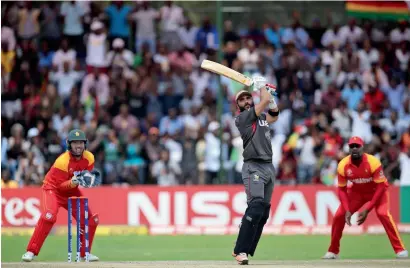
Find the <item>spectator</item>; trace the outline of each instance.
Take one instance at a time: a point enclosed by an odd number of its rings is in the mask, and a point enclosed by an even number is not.
[[[161,145],[159,135],[159,129],[155,127],[151,127],[148,132],[148,137],[146,141],[145,141],[143,154],[148,162],[148,163],[152,168],[152,164],[159,160],[161,148]]]
[[[360,72],[363,72],[371,69],[371,62],[375,62],[379,61],[379,53],[377,49],[371,47],[371,44],[369,39],[365,39],[363,43],[363,49],[359,50],[358,52],[358,56],[360,64],[360,69],[359,67]]]
[[[100,104],[101,105],[105,105],[107,103],[109,95],[109,77],[104,73],[100,73],[100,72],[99,68],[93,68],[93,71],[84,77],[81,90],[81,101],[82,103],[86,102],[89,96],[91,88],[93,88],[96,92],[97,98]]]
[[[48,68],[46,69],[51,69],[53,63],[53,59],[55,52],[50,50],[49,47],[49,43],[46,41],[42,41],[41,44],[41,50],[39,53],[39,67]]]
[[[410,52],[408,48],[408,45],[405,40],[400,43],[400,47],[396,49],[395,54],[397,60],[399,64],[401,71],[404,72],[407,70],[408,70],[408,65],[410,57]]]
[[[371,114],[371,112],[370,111],[366,109],[366,106],[364,102],[360,102],[357,108],[357,111],[349,111],[352,118],[352,131],[351,135],[354,136],[358,136],[362,138],[368,144],[371,140],[373,135],[372,134],[371,127],[369,122]]]
[[[181,45],[177,31],[184,22],[184,18],[183,9],[172,2],[174,1],[165,1],[165,6],[161,7],[160,11],[161,27],[161,43],[166,44],[171,52],[176,49]]]
[[[83,23],[84,15],[86,14],[86,10],[82,6],[81,2],[77,1],[71,1],[69,2],[63,2],[60,8],[61,15],[64,19],[64,26],[63,33],[68,40],[70,45],[75,48],[75,51],[81,55],[84,53],[84,45],[83,36],[84,32]]]
[[[314,18],[312,22],[312,26],[307,29],[308,34],[312,40],[313,42],[313,46],[319,48],[323,47],[322,46],[321,43],[321,39],[324,34],[326,30],[326,28],[322,27],[321,23],[319,18]]]
[[[128,5],[124,5],[123,1],[112,1],[112,3],[105,9],[105,13],[109,22],[109,39],[111,44],[115,39],[119,38],[123,40],[124,44],[128,44],[129,38],[130,29],[129,24],[127,18],[131,11],[131,7]]]
[[[348,24],[340,28],[340,33],[339,33],[341,44],[344,45],[349,42],[354,46],[352,47],[356,47],[357,43],[361,42],[362,40],[363,35],[363,31],[360,27],[356,25],[356,20],[352,18],[348,20]]]
[[[169,108],[168,111],[168,116],[163,117],[160,121],[160,126],[159,131],[160,129],[160,134],[163,135],[167,133],[171,135],[173,135],[177,134],[181,132],[183,127],[182,120],[177,115],[177,109],[175,108]]]
[[[223,40],[225,45],[230,42],[232,42],[236,44],[239,43],[240,39],[239,35],[234,30],[232,25],[232,21],[228,20],[227,19],[224,23],[224,35]]]
[[[121,144],[116,134],[115,130],[108,130],[108,133],[106,133],[102,143],[104,154],[104,174],[103,178],[105,179],[107,184],[116,184],[120,183],[121,179],[120,177],[122,166],[121,158],[122,154],[121,148]]]
[[[126,77],[132,78],[132,72],[130,69],[133,63],[134,57],[133,53],[129,50],[125,49],[125,45],[123,40],[119,38],[113,39],[112,46],[113,50],[110,51],[107,56],[107,64],[110,69],[114,72],[114,77],[119,77],[122,73]]]
[[[41,40],[46,41],[52,51],[56,51],[58,48],[61,35],[60,27],[58,21],[58,5],[54,2],[43,2],[41,11],[40,15],[41,33]]]
[[[372,82],[369,86],[369,90],[366,94],[365,92],[364,100],[370,109],[372,113],[377,114],[382,112],[382,104],[385,98],[385,96],[381,90],[377,87],[376,83]]]
[[[245,34],[244,38],[249,40],[253,40],[255,42],[256,46],[259,46],[264,40],[264,35],[262,31],[258,28],[256,23],[254,20],[250,20],[248,24],[248,28]]]
[[[167,47],[163,44],[159,44],[158,48],[158,52],[155,54],[153,58],[154,62],[160,66],[162,72],[167,73],[170,69],[170,63],[169,61]]]
[[[336,78],[336,73],[332,71],[332,66],[333,62],[331,58],[325,58],[322,63],[322,67],[315,75],[315,79],[316,83],[320,85],[320,91],[325,92],[329,86]]]
[[[349,114],[349,110],[347,108],[345,103],[341,102],[340,106],[332,111],[332,117],[334,120],[332,124],[333,127],[338,129],[343,139],[349,139],[351,135],[351,122]]]
[[[120,107],[120,113],[116,116],[114,118],[112,122],[114,129],[119,133],[121,133],[124,138],[130,137],[129,136],[132,130],[138,127],[139,127],[139,122],[137,118],[129,113],[129,109],[128,105],[124,104],[123,103]]]
[[[15,59],[16,55],[14,50],[9,50],[9,46],[7,42],[2,42],[1,45],[1,62],[2,70],[5,74],[7,78],[7,82],[8,81],[10,77],[9,76],[11,72],[13,69],[15,63]]]
[[[161,186],[169,186],[176,185],[178,184],[177,179],[177,178],[181,173],[181,169],[179,165],[170,159],[169,155],[169,151],[167,149],[163,149],[160,154],[160,160],[156,161],[153,165],[152,169],[152,173],[155,178],[158,185]]]
[[[306,46],[307,47],[302,50],[304,55],[304,56],[309,62],[311,66],[316,66],[316,65],[320,59],[320,52],[315,46],[314,48],[314,43],[312,39],[308,39]]]
[[[257,65],[260,60],[260,55],[256,48],[255,42],[252,40],[247,40],[246,43],[246,47],[238,51],[238,58],[243,65],[243,70],[246,72],[255,73],[258,69],[258,65]]]
[[[282,43],[287,44],[292,43],[299,49],[306,47],[309,36],[308,34],[298,20],[289,27],[284,30],[282,37]]]
[[[193,55],[189,52],[182,48],[177,51],[171,52],[168,57],[171,65],[171,67],[177,68],[181,69],[186,72],[191,72],[193,65],[195,62]]]
[[[315,152],[315,148],[320,144],[318,139],[314,136],[311,130],[306,130],[301,133],[301,137],[297,144],[297,151],[299,152],[298,156],[297,177],[297,184],[304,184],[309,183],[312,181],[315,171],[315,167],[317,162],[317,158]]]
[[[297,175],[296,171],[297,169],[297,162],[293,152],[289,147],[290,146],[285,145],[283,149],[284,153],[282,157],[281,164],[280,162],[277,178],[277,182],[281,185],[295,185],[297,180],[296,181]]]
[[[150,7],[148,1],[143,1],[142,6],[137,12],[131,15],[131,19],[135,21],[137,26],[136,35],[136,39],[135,48],[137,52],[141,51],[143,44],[148,44],[149,50],[152,54],[155,54],[156,48],[156,40],[155,21],[160,19],[160,13],[154,9]]]
[[[264,31],[265,39],[276,48],[279,49],[283,48],[282,47],[282,43],[281,41],[284,33],[284,29],[282,27],[281,28],[277,22],[273,22],[269,25],[265,24],[264,29]]]
[[[7,43],[8,49],[8,51],[14,51],[16,47],[16,39],[14,31],[11,27],[9,20],[9,18],[5,17],[2,19],[1,32],[1,42],[3,43]]]
[[[181,141],[182,147],[182,158],[181,163],[184,163],[181,165],[182,169],[182,173],[180,177],[179,184],[183,185],[186,184],[190,185],[193,184],[198,184],[198,162],[196,152],[196,139],[197,135],[191,133],[189,128],[185,128],[185,135]]]
[[[205,52],[208,50],[215,50],[219,47],[218,38],[218,34],[216,28],[212,25],[209,17],[205,17],[203,20],[202,26],[197,33],[196,40],[197,43],[199,43],[201,50],[201,52]]]
[[[77,53],[74,49],[70,49],[69,46],[68,39],[62,39],[60,49],[57,50],[53,57],[52,64],[58,67],[58,71],[63,71],[63,66],[64,62],[69,62],[70,64],[70,69],[73,69],[75,65],[76,57]]]
[[[142,137],[139,129],[133,129],[130,134],[130,136],[127,142],[125,148],[124,173],[124,178],[127,178],[128,183],[132,185],[137,183],[141,184],[145,184],[145,175],[144,170],[145,162],[142,156],[142,152],[143,146],[142,148],[144,138]]]
[[[18,188],[19,186],[16,180],[13,180],[11,177],[11,175],[8,169],[2,167],[1,172],[2,177],[1,178],[1,187],[2,189],[11,188]]]
[[[63,70],[62,72],[58,72],[56,67],[50,74],[50,81],[55,83],[58,91],[59,96],[63,99],[63,101],[68,98],[76,85],[81,79],[81,75],[77,72],[73,70],[70,70],[70,62],[64,62],[63,65]]]
[[[390,41],[394,44],[398,44],[404,41],[410,41],[410,29],[407,25],[406,21],[401,21],[398,26],[397,28],[393,29],[390,33]]]
[[[335,83],[330,83],[328,87],[326,92],[322,95],[322,104],[327,107],[328,110],[331,111],[337,108],[341,100],[341,95],[336,86]]]
[[[336,24],[331,28],[328,28],[324,33],[321,38],[321,43],[324,48],[329,47],[329,45],[333,45],[337,48],[339,47],[342,42],[341,38],[340,37],[340,26]]]
[[[91,25],[91,32],[88,37],[87,44],[87,58],[86,56],[87,72],[91,72],[93,68],[98,68],[105,73],[107,64],[106,59],[106,51],[107,53],[106,41],[107,37],[104,31],[104,24],[99,21],[94,21]]]
[[[205,162],[206,180],[206,184],[214,184],[217,178],[218,172],[220,168],[220,158],[221,150],[220,152],[221,144],[220,146],[221,141],[218,137],[219,123],[212,121],[208,127],[208,131],[205,135],[206,148],[205,151]]]
[[[401,113],[403,112],[403,101],[405,98],[405,87],[398,77],[394,77],[390,80],[390,84],[386,87],[386,86],[381,88],[381,89],[388,99],[390,108]]]
[[[21,3],[23,4],[19,12],[18,34],[19,38],[23,39],[30,40],[34,38],[37,38],[39,33],[40,33],[40,26],[39,22],[40,10],[36,8],[33,8],[32,3],[33,2],[28,1]]]
[[[199,28],[193,25],[191,19],[187,18],[184,25],[178,29],[178,34],[184,48],[185,49],[192,53],[194,51],[196,38]]]

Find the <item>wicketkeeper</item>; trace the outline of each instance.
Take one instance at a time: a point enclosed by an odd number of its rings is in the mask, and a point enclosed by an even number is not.
[[[236,103],[241,113],[235,119],[235,123],[241,135],[244,150],[243,154],[244,162],[242,169],[242,176],[247,196],[247,202],[248,206],[243,217],[237,240],[236,245],[232,254],[236,259],[239,264],[244,265],[248,264],[248,255],[253,256],[265,225],[269,217],[270,205],[275,177],[275,171],[272,162],[272,148],[269,124],[275,122],[278,118],[279,110],[274,98],[276,88],[268,84],[264,77],[254,77],[254,90],[260,90],[261,94],[261,102],[255,105],[251,93],[247,91],[243,90],[237,93],[236,98]],[[263,113],[267,106],[269,106],[268,113]]]
[[[332,222],[331,241],[328,251],[323,257],[323,259],[336,259],[339,257],[340,243],[345,224],[351,225],[351,216],[362,207],[362,211],[359,213],[358,222],[359,226],[364,223],[370,211],[374,209],[377,216],[384,227],[397,258],[408,258],[408,253],[401,239],[395,223],[390,213],[389,204],[388,182],[384,174],[381,162],[374,156],[363,152],[364,141],[359,137],[355,136],[350,138],[348,143],[350,150],[350,155],[344,158],[339,162],[337,170],[338,176],[338,193],[341,204],[336,213]],[[348,181],[352,182],[352,186],[348,192],[347,185]]]
[[[80,185],[87,188],[96,186],[101,184],[101,180],[99,172],[94,170],[94,156],[90,151],[86,150],[87,140],[85,133],[80,130],[72,130],[68,136],[67,142],[68,150],[57,158],[53,165],[45,177],[42,188],[42,193],[41,208],[42,212],[33,234],[27,246],[27,251],[22,257],[23,261],[30,262],[38,255],[45,240],[56,221],[59,208],[62,207],[67,209],[68,201],[68,197],[79,197],[83,195],[78,186]],[[93,214],[91,209],[89,209],[89,215],[91,215],[89,221],[89,247],[90,251],[97,226],[99,221],[97,214]],[[84,229],[84,224],[80,224],[81,232],[81,244],[85,245]],[[89,261],[99,261],[98,257],[89,253]],[[85,258],[85,246],[81,247],[81,257]],[[77,209],[74,205],[72,211],[72,216],[75,217]],[[81,211],[83,219],[85,211]]]

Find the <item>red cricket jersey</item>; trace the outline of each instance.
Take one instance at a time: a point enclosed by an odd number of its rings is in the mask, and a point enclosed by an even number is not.
[[[381,163],[375,156],[368,154],[363,154],[363,158],[361,163],[358,167],[352,164],[350,155],[344,158],[339,162],[337,170],[338,172],[338,187],[344,187],[347,185],[347,181],[351,181],[353,183],[352,188],[353,191],[367,193],[374,193],[376,189],[377,183],[385,183],[387,186],[388,184],[387,180],[383,172],[383,169]]]
[[[45,177],[43,184],[43,189],[63,189],[67,190],[72,189],[78,187],[65,182],[72,180],[71,179],[74,175],[82,171],[87,170],[92,171],[94,168],[94,155],[89,151],[85,150],[80,160],[76,160],[69,151],[67,151],[59,156],[54,163]]]

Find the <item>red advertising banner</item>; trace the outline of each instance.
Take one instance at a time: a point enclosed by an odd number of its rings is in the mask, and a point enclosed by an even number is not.
[[[152,234],[160,233],[171,234],[179,233],[192,234],[199,234],[208,233],[221,234],[236,233],[242,216],[246,208],[246,197],[243,186],[185,186],[171,187],[138,186],[126,188],[104,187],[82,190],[89,199],[90,206],[94,213],[98,213],[101,225],[147,226]],[[289,233],[329,233],[331,221],[340,203],[334,187],[313,186],[281,186],[275,187],[272,201],[271,215],[265,228],[266,233],[284,234]],[[2,189],[2,227],[31,227],[35,225],[41,213],[41,196],[42,192],[40,188],[23,188],[21,189]],[[364,227],[354,226],[346,228],[347,233],[361,233],[365,230],[369,232],[376,232],[381,225],[373,211],[369,216]],[[389,187],[391,214],[395,220],[399,221],[399,187]],[[67,210],[60,208],[56,225],[61,226],[67,225]],[[352,222],[356,222],[357,214],[354,214]]]

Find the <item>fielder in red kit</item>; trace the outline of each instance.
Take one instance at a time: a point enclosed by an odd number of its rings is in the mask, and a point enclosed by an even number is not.
[[[389,202],[388,183],[383,171],[381,163],[377,158],[369,154],[363,153],[363,149],[364,141],[359,137],[352,137],[349,141],[350,155],[342,159],[339,163],[337,171],[338,173],[338,193],[341,204],[334,217],[332,225],[331,238],[331,243],[328,251],[323,258],[326,259],[335,259],[339,258],[340,242],[345,223],[351,226],[351,216],[363,206],[363,210],[359,213],[358,220],[359,225],[364,223],[369,212],[374,208],[376,213],[386,232],[393,248],[398,258],[408,258],[408,253],[401,239],[395,223],[389,211]],[[347,181],[351,181],[353,185],[348,192],[347,187]]]
[[[94,171],[94,155],[86,149],[87,140],[84,132],[77,130],[73,130],[69,133],[67,141],[68,150],[57,158],[53,165],[45,177],[42,188],[42,193],[41,208],[42,212],[33,234],[27,246],[27,251],[22,257],[22,261],[30,262],[38,255],[43,244],[54,224],[60,207],[67,209],[68,201],[69,197],[78,196],[84,196],[78,187],[80,185],[87,187],[91,187],[93,185],[85,185],[84,182],[83,174],[95,174],[94,179],[100,180],[98,171]],[[90,252],[95,233],[98,223],[98,215],[93,213],[89,208],[89,246]],[[99,259],[95,255],[89,254],[89,261],[98,261]],[[85,245],[84,230],[82,233],[80,237],[82,245]],[[81,257],[84,258],[85,254],[85,247],[81,246]],[[72,213],[74,218],[76,214],[76,206],[73,206]],[[84,222],[80,226],[81,230],[85,229]]]

